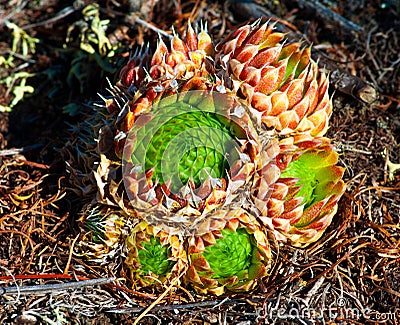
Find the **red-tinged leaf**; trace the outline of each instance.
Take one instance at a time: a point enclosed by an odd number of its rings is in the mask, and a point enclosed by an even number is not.
[[[327,227],[331,224],[333,215],[336,213],[337,207],[335,205],[335,209],[326,215],[322,214],[318,220],[315,220],[310,224],[309,225],[299,229],[295,228],[296,230],[300,230],[299,232],[302,236],[301,240],[305,243],[310,243],[314,242],[320,238]]]
[[[308,71],[307,70],[307,75],[305,81],[306,87],[307,89],[312,80],[318,80],[319,76],[320,75],[318,66],[315,62],[311,60]],[[324,76],[325,78],[325,75]]]
[[[253,107],[259,111],[262,111],[266,113],[264,114],[269,114],[272,108],[271,97],[264,94],[260,92],[254,92],[254,94],[252,98],[252,102],[251,103]]]
[[[312,224],[314,220],[318,219],[325,204],[325,199],[324,201],[320,201],[316,203],[310,207],[306,209],[298,222],[293,225],[297,228],[308,227],[313,228],[313,224]]]
[[[268,165],[262,168],[261,172],[262,178],[265,182],[265,187],[260,186],[260,192],[262,189],[265,193],[268,190],[270,185],[275,183],[277,179],[278,179],[280,174],[280,170],[279,167],[273,164],[268,164]]]
[[[329,84],[329,80],[325,74],[324,73],[320,73],[318,76],[318,87],[320,94],[325,94],[327,92]]]
[[[261,70],[250,66],[245,68],[244,68],[240,74],[239,79],[242,80],[246,81],[247,83],[253,87],[254,87],[259,84],[259,83],[261,79]]]
[[[250,62],[249,64],[250,66],[254,66],[256,68],[261,68],[277,61],[281,48],[277,46],[275,47],[267,48],[259,51]]]
[[[136,73],[134,69],[129,69],[131,70],[126,71],[122,77],[121,76],[121,80],[124,86],[128,87],[132,84],[134,83]]]
[[[186,276],[188,278],[194,283],[201,284],[201,281],[199,276],[194,267],[191,265],[187,271]]]
[[[271,98],[272,108],[270,112],[269,113],[270,115],[277,116],[288,109],[289,107],[289,101],[287,96],[285,93],[277,91],[272,94]]]
[[[262,39],[260,43],[259,41],[259,44],[262,43],[267,40],[267,39],[271,34],[272,32],[273,34],[273,31],[275,24],[270,24],[267,22],[263,25],[266,25],[266,28]]]
[[[206,259],[199,253],[194,253],[196,254],[191,255],[191,261],[196,270],[201,272],[203,271],[207,271],[211,268],[210,267]]]
[[[320,111],[325,111],[329,118],[332,112],[332,102],[329,96],[328,92],[326,92],[323,97],[319,102],[316,108],[315,107],[315,112]]]
[[[169,66],[174,67],[180,63],[184,62],[189,59],[185,53],[180,52],[173,50],[172,50],[170,55],[167,56],[166,61],[166,62]]]
[[[200,276],[200,279],[203,287],[206,288],[217,288],[218,286],[218,281],[215,279],[210,278],[212,277]],[[212,276],[212,272],[210,272],[210,276]]]
[[[189,50],[193,52],[197,50],[198,48],[198,43],[197,36],[192,27],[191,24],[188,24],[188,27],[186,37],[186,43]]]
[[[326,132],[328,125],[329,116],[327,115],[326,111],[320,110],[322,111],[317,111],[312,114],[312,115],[308,117],[308,119],[312,124],[313,122],[314,128],[313,133],[320,135],[322,135]]]
[[[204,245],[203,250],[200,251],[204,251],[204,248],[211,245],[215,245],[216,244],[216,240],[212,232],[208,232],[210,233],[204,233],[206,234],[202,235],[201,239],[198,240],[201,241],[205,244]]]
[[[187,251],[188,249],[188,254],[192,254],[199,253],[204,251],[204,244],[200,238],[194,236],[192,237],[190,237],[188,241],[188,246]]]
[[[190,90],[206,90],[207,88],[207,86],[202,78],[196,78],[196,77],[188,80],[181,89],[182,94],[183,93]]]
[[[241,83],[240,89],[244,97],[248,99],[251,98],[253,98],[254,94],[254,86],[250,85],[247,83],[243,83],[242,85]]]
[[[321,106],[324,107],[326,103],[330,101],[328,90],[328,81],[326,78],[325,80],[322,84],[320,81],[320,85],[318,88],[319,96],[319,102],[317,107],[316,110],[319,110]]]
[[[239,219],[237,218],[232,218],[234,219],[230,219],[226,224],[226,228],[231,230],[235,232],[238,228],[240,224]]]
[[[245,46],[241,48],[241,50],[236,53],[238,54],[235,54],[235,59],[242,63],[245,63],[251,60],[258,52],[258,46],[256,45],[250,45],[246,44]]]
[[[202,200],[205,199],[210,196],[211,192],[212,192],[212,188],[211,181],[208,179],[204,181],[197,190],[196,195],[200,197]]]
[[[287,95],[289,102],[289,107],[293,107],[295,105],[300,102],[300,101],[303,97],[304,84],[304,80],[302,79],[297,79],[292,81],[291,81],[286,90],[285,91]]]
[[[296,129],[297,132],[306,132],[312,135],[313,136],[322,136],[323,134],[324,133],[320,133],[317,129],[316,131],[315,125],[307,118],[302,119],[297,126]]]
[[[336,195],[341,196],[344,192],[346,189],[346,185],[342,179],[340,179],[340,180],[337,184],[334,190],[333,191]],[[341,176],[342,178],[345,171],[345,168],[341,167],[335,166],[335,168],[340,168],[341,170],[342,176]]]
[[[291,225],[293,225],[297,223],[299,221],[303,214],[304,207],[300,205],[301,206],[299,206],[292,210],[284,213],[279,216],[280,219],[284,219],[289,220]]]
[[[260,27],[258,27],[252,30],[248,36],[246,40],[246,43],[249,44],[259,44],[264,38],[265,40],[265,33],[269,31],[267,29],[268,25],[267,22]]]
[[[135,109],[135,114],[138,115],[142,113],[148,112],[149,109],[151,104],[156,100],[159,93],[157,93],[154,89],[150,89],[146,95],[146,97],[138,99],[135,103],[134,106],[136,106]]]
[[[279,115],[279,119],[280,127],[278,127],[282,130],[287,129],[285,128],[295,129],[298,124],[299,121],[297,115],[294,111],[286,111]]]
[[[272,228],[277,230],[283,233],[287,234],[289,233],[291,229],[290,220],[279,218],[271,218],[272,220]]]
[[[133,77],[136,66],[135,58],[131,58],[127,64],[121,71],[119,75],[119,78],[125,86],[129,86],[132,82],[133,81]]]
[[[298,185],[299,179],[295,178],[286,178],[294,182],[294,184],[288,184],[288,193],[286,199],[286,200],[291,199],[293,199],[300,191],[301,187],[302,186]],[[300,198],[299,205],[303,200],[303,198]]]
[[[133,126],[136,118],[134,113],[130,111],[126,114],[126,115],[123,122],[122,122],[121,126],[121,130],[125,131],[129,131]]]
[[[159,39],[157,46],[157,48],[152,58],[151,62],[151,66],[157,65],[161,64],[164,60],[165,56],[169,53],[168,49],[164,42],[163,43],[162,39]]]
[[[258,92],[264,93],[264,94],[268,95],[274,91],[277,90],[284,75],[286,67],[284,64],[277,64],[279,65],[275,68],[271,67],[267,67],[263,69],[262,70],[262,77],[259,84],[255,87],[255,91]]]
[[[194,75],[196,71],[196,67],[194,63],[190,60],[184,60],[186,61],[178,62],[177,63],[173,70],[174,70],[174,76],[178,77],[176,78],[181,78],[188,79],[194,76]]]
[[[174,36],[172,41],[171,44],[171,50],[174,51],[180,52],[184,54],[185,54],[189,51],[188,50],[187,46],[184,41],[177,36]]]
[[[284,201],[277,199],[273,198],[270,198],[267,204],[268,211],[268,215],[272,218],[274,218],[283,214],[284,212]]]
[[[302,203],[304,199],[302,198],[304,197],[295,197],[288,199],[289,200],[284,201],[284,211],[287,212],[294,210],[299,207]]]
[[[319,139],[314,139],[312,140],[308,140],[300,142],[298,145],[299,148],[304,151],[308,149],[313,148],[322,143],[323,142]]]
[[[233,59],[229,61],[229,67],[233,75],[239,79],[239,77],[245,65],[246,64],[241,63],[237,60],[235,59]]]
[[[232,36],[233,39],[236,39],[236,48],[240,47],[246,39],[249,34],[251,31],[251,30],[250,26],[246,25],[238,29]]]
[[[278,182],[273,186],[273,190],[272,195],[275,199],[282,200],[287,196],[288,192],[288,186],[287,186],[282,183]]]
[[[281,129],[279,123],[279,118],[274,116],[270,116],[266,114],[265,113],[262,117],[262,121],[267,128],[271,128],[272,129],[277,128]]]
[[[308,109],[306,113],[309,114],[311,114],[315,109],[318,103],[319,98],[318,97],[318,87],[317,82],[314,78],[308,86],[308,88],[304,96],[304,97],[309,99],[309,105]]]
[[[155,80],[166,74],[166,68],[164,66],[160,65],[155,65],[151,67],[149,73],[151,77],[151,78]]]
[[[295,105],[292,109],[296,114],[298,116],[298,120],[304,119],[303,118],[309,110],[309,104],[310,100],[308,97],[304,97],[300,102]],[[295,125],[294,129],[296,127]]]
[[[220,48],[221,43],[216,46],[216,50],[217,52],[221,52],[225,54],[233,54],[236,48],[236,46],[237,40],[235,39],[227,41],[222,45],[222,48]]]
[[[225,188],[223,188],[219,190],[215,189],[213,191],[209,198],[207,200],[207,204],[211,205],[215,204],[219,204],[223,202],[226,198],[226,193]]]
[[[284,149],[282,146],[282,153],[278,154],[276,158],[276,163],[279,169],[282,171],[287,168],[288,164],[291,162],[293,157],[291,155],[287,155],[284,153]]]

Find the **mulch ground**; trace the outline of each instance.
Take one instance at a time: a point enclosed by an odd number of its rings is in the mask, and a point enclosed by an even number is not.
[[[400,4],[396,1],[257,1],[208,2],[204,0],[190,1],[98,1],[100,20],[109,20],[106,34],[112,46],[119,45],[114,55],[101,59],[83,54],[79,47],[90,23],[82,10],[90,1],[14,1],[0,1],[0,107],[13,107],[0,113],[0,324],[129,324],[137,321],[144,324],[173,323],[243,324],[264,323],[289,324],[399,324],[400,318],[400,177],[400,132]],[[210,32],[217,41],[245,22],[265,15],[296,37],[313,44],[314,55],[330,71],[334,110],[328,135],[340,154],[340,164],[346,168],[347,191],[339,203],[339,210],[332,224],[320,240],[305,250],[283,247],[275,252],[281,257],[270,275],[254,292],[220,297],[202,296],[183,288],[162,295],[147,291],[136,292],[123,285],[123,280],[113,281],[105,266],[89,263],[74,250],[79,230],[77,226],[80,209],[91,198],[80,197],[70,180],[63,154],[64,147],[74,148],[74,136],[90,111],[88,104],[98,99],[97,94],[106,92],[108,78],[112,81],[131,48],[148,41],[153,48],[159,31],[171,34],[171,25],[178,32],[184,32],[188,21],[207,21]],[[11,22],[37,41],[34,52],[23,47],[23,38],[12,48],[16,37]],[[20,89],[26,89],[20,101],[15,100]],[[33,94],[27,89],[25,85],[33,86]],[[33,74],[26,79],[22,73]]]

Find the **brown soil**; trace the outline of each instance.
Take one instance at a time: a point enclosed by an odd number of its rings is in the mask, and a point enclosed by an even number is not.
[[[19,46],[11,64],[0,64],[0,106],[11,106],[16,95],[13,91],[21,79],[7,85],[5,80],[21,72],[36,74],[25,81],[35,89],[32,94],[26,93],[10,112],[0,112],[0,323],[57,324],[131,324],[154,302],[153,307],[140,322],[144,324],[171,323],[245,324],[262,323],[291,324],[371,324],[378,323],[397,324],[400,320],[400,172],[390,171],[391,163],[400,163],[400,4],[396,1],[371,0],[359,1],[255,1],[208,2],[204,0],[182,1],[99,1],[101,20],[109,19],[107,35],[113,44],[120,44],[117,54],[101,65],[93,56],[82,56],[79,47],[81,27],[87,25],[81,10],[92,1],[0,1],[0,58],[9,59],[14,36],[8,22],[13,22],[38,40],[35,53],[28,51],[25,56]],[[157,301],[158,295],[151,292],[135,292],[125,287],[100,283],[64,290],[49,286],[78,279],[99,278],[107,274],[106,266],[92,266],[72,252],[78,232],[76,222],[83,204],[88,198],[82,197],[72,190],[62,152],[67,142],[73,147],[78,127],[91,111],[88,104],[98,99],[97,93],[106,93],[107,77],[112,81],[132,48],[147,41],[153,49],[157,38],[156,29],[170,33],[172,24],[177,32],[184,32],[188,21],[207,21],[210,32],[217,41],[245,22],[258,17],[261,12],[294,36],[314,45],[314,56],[331,72],[334,111],[328,135],[340,154],[340,164],[346,168],[347,191],[339,203],[339,212],[321,240],[305,250],[283,247],[279,252],[281,263],[274,266],[272,273],[254,292],[218,298],[197,296],[194,292],[179,289]],[[46,285],[32,293],[3,291],[3,288],[22,288],[33,285]],[[335,78],[335,70],[345,76],[357,76],[342,87],[343,78]],[[362,95],[364,90],[376,92],[378,99]],[[325,9],[314,10],[316,4],[323,4]],[[135,21],[133,12],[142,19]]]

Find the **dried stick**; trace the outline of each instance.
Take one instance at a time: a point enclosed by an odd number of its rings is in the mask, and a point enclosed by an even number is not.
[[[74,8],[73,6],[68,6],[56,14],[52,18],[48,19],[38,22],[31,24],[29,24],[21,27],[23,28],[21,29],[25,30],[37,27],[46,25],[57,21],[62,19],[78,10],[78,8]]]
[[[317,52],[314,52],[313,57],[315,59],[328,71],[330,72],[330,81],[334,88],[345,94],[350,95],[360,100],[365,103],[370,104],[378,99],[378,94],[375,88],[358,77],[350,74],[346,71],[336,65],[336,64]]]
[[[184,309],[203,308],[208,307],[212,309],[224,305],[229,305],[246,304],[246,301],[238,299],[226,298],[222,300],[213,300],[201,301],[193,303],[182,304],[170,305],[159,305],[152,308],[153,311],[172,310]],[[107,313],[123,314],[128,313],[138,313],[143,311],[143,307],[131,307],[129,308],[118,308],[106,310]],[[261,298],[251,298],[245,299],[255,304],[265,301]]]
[[[229,3],[230,8],[235,14],[235,16],[239,17],[245,20],[252,18],[271,17],[278,18],[278,17],[274,15],[268,10],[262,6],[256,3],[250,1],[230,0]]]
[[[27,286],[5,287],[0,288],[0,292],[2,295],[7,294],[21,294],[25,295],[32,294],[39,294],[37,293],[44,294],[51,293],[56,291],[73,289],[90,286],[100,285],[107,284],[115,280],[115,278],[100,278],[98,279],[94,279],[64,283],[52,284],[39,285]]]
[[[325,6],[318,1],[314,0],[299,0],[295,2],[297,2],[299,7],[310,11],[315,14],[323,20],[331,24],[340,26],[340,28],[352,34],[357,34],[363,32],[364,30],[362,27],[350,21],[333,11],[329,8]]]

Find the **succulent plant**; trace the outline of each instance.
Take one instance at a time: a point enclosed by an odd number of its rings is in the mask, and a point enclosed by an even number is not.
[[[273,31],[273,24],[257,22],[251,25],[245,25],[237,30],[226,40],[217,45],[217,63],[220,63],[227,79],[238,96],[244,99],[253,110],[258,119],[274,135],[288,135],[294,132],[308,133],[314,136],[321,136],[326,133],[328,126],[328,121],[332,111],[332,105],[328,92],[328,80],[324,73],[319,72],[317,64],[311,59],[309,46],[302,48],[300,43],[285,43],[285,34]]]
[[[233,97],[213,91],[191,91],[183,94],[166,97],[158,103],[149,114],[142,114],[137,120],[138,127],[133,127],[127,138],[124,154],[124,180],[126,189],[132,205],[149,222],[157,224],[163,223],[172,225],[186,233],[197,227],[197,223],[208,217],[207,213],[219,206],[227,204],[227,196],[234,198],[235,192],[250,180],[258,165],[258,156],[259,146],[254,128],[245,111]],[[240,118],[236,116],[237,110],[241,111]]]
[[[273,25],[258,22],[240,28],[214,48],[210,37],[203,27],[197,35],[189,25],[185,40],[174,34],[170,49],[160,40],[153,56],[145,46],[134,54],[119,75],[119,80],[111,89],[111,96],[105,99],[103,115],[104,126],[99,129],[97,169],[93,172],[99,190],[95,202],[122,210],[130,235],[123,235],[126,258],[121,272],[129,278],[136,289],[146,286],[158,287],[182,279],[200,293],[219,294],[252,290],[260,280],[267,276],[274,261],[268,239],[270,234],[280,241],[296,247],[305,247],[320,238],[336,213],[338,201],[346,188],[342,179],[344,169],[337,166],[338,157],[328,139],[324,138],[333,106],[328,93],[328,79],[310,56],[310,49],[299,44],[286,42],[284,35],[273,30]]]
[[[288,240],[292,246],[304,247],[318,240],[331,222],[333,217],[337,210],[338,201],[345,190],[345,185],[342,179],[344,168],[337,166],[338,154],[334,151],[328,138],[313,138],[308,135],[297,135],[271,144],[271,147],[279,145],[279,150],[269,150],[278,154],[263,169],[258,180],[258,184],[253,187],[254,199],[260,211],[260,220],[274,230],[279,239]],[[270,188],[266,191],[260,191],[260,188]],[[274,178],[269,177],[274,174]]]
[[[187,264],[187,257],[181,240],[176,236],[163,231],[142,221],[134,227],[129,235],[126,239],[125,248],[126,246],[127,256],[125,260],[125,269],[128,270],[128,276],[132,281],[134,287],[139,288],[151,285],[161,286],[169,281],[173,279],[178,279]]]
[[[234,210],[224,209],[214,211],[212,218],[200,225],[197,233],[189,238],[188,250],[190,265],[187,274],[187,281],[191,283],[196,290],[202,293],[212,293],[218,295],[223,294],[225,290],[239,292],[252,290],[259,280],[268,274],[272,260],[272,255],[267,235],[254,217],[244,210],[239,208]]]

